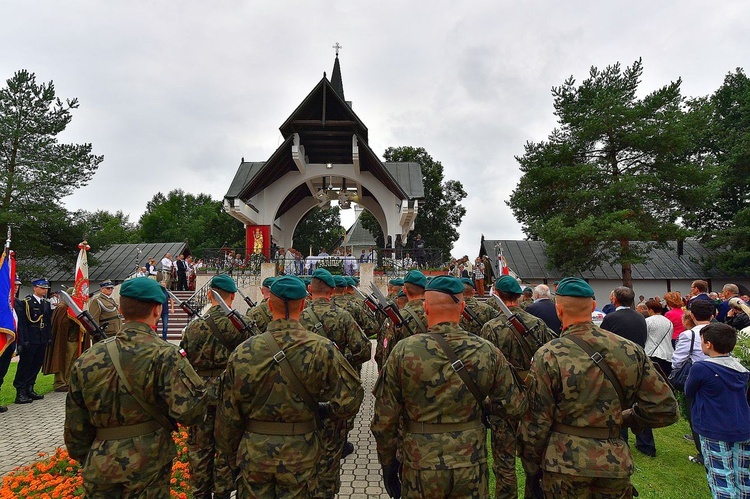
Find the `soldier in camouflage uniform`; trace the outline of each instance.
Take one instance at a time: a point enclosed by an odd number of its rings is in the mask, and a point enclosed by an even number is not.
[[[380,315],[378,319],[381,323],[377,333],[376,346],[376,350],[374,358],[378,367],[379,372],[387,357],[386,349],[389,342],[392,342],[393,336],[393,327],[388,318]],[[403,279],[391,279],[388,284],[388,292],[387,299],[389,302],[396,303],[398,294],[403,286]]]
[[[401,278],[397,278],[389,280],[387,290],[387,299],[390,301],[395,302],[398,294],[401,290],[404,284],[404,280]]]
[[[332,341],[306,330],[299,322],[307,292],[303,282],[295,276],[282,276],[273,283],[268,302],[273,318],[265,334],[252,337],[240,345],[230,357],[223,380],[223,396],[218,409],[216,427],[217,449],[228,455],[239,472],[237,483],[237,497],[312,497],[317,481],[317,463],[321,456],[321,440],[316,421],[318,417],[342,421],[356,414],[363,399],[363,390],[357,374]]]
[[[496,318],[485,324],[481,331],[480,335],[495,345],[501,352],[522,378],[526,377],[534,354],[539,347],[554,337],[553,333],[542,320],[527,313],[520,308],[518,301],[522,291],[516,279],[509,275],[502,275],[495,283],[493,291],[508,307],[527,329],[522,332],[517,330],[502,313]],[[516,442],[518,434],[518,420],[489,418],[492,428],[491,436],[493,460],[493,471],[496,478],[495,498],[517,498],[517,479],[515,466],[516,456]]]
[[[272,320],[271,314],[267,302],[270,295],[270,288],[276,278],[272,277],[268,277],[262,281],[261,292],[264,298],[246,313],[247,317],[250,322],[254,322],[261,333],[266,331],[267,326]]]
[[[371,343],[364,335],[352,316],[345,310],[331,303],[331,298],[335,284],[334,277],[326,269],[316,269],[312,275],[312,281],[308,288],[312,296],[312,301],[301,314],[300,323],[306,329],[321,335],[334,342],[339,350],[358,373],[364,362],[369,361],[371,354]],[[322,455],[317,464],[318,470],[318,487],[314,497],[333,498],[340,488],[340,463],[343,447],[346,441],[347,431],[351,425],[342,420],[326,420],[321,431],[322,447]]]
[[[100,292],[93,297],[89,303],[89,312],[93,318],[105,332],[109,336],[114,336],[121,330],[122,323],[118,304],[112,296],[114,289],[114,283],[110,280],[106,280],[100,284]],[[92,341],[98,341],[95,337]]]
[[[467,318],[468,313],[465,312],[462,316],[460,324],[461,328],[474,334],[479,335],[482,328],[489,321],[499,316],[499,312],[483,302],[476,299],[475,294],[475,285],[473,280],[468,278],[460,278],[464,287],[463,296],[464,296],[465,308],[470,310],[474,314],[478,320]]]
[[[462,296],[463,285],[456,277],[440,275],[427,286],[425,308],[430,332],[441,336],[449,346],[446,350],[432,334],[418,334],[402,340],[396,345],[377,382],[373,392],[376,398],[372,428],[387,491],[391,497],[398,497],[401,492],[398,475],[397,448],[403,457],[401,475],[404,498],[487,497],[489,493],[486,441],[486,429],[483,423],[483,413],[500,417],[518,418],[526,410],[526,399],[519,379],[498,349],[485,340],[460,329],[458,323],[463,306]],[[403,418],[403,441],[399,441],[399,422]],[[461,377],[460,372],[467,373],[472,388]],[[452,350],[457,360],[449,361],[448,349]]]
[[[83,487],[87,498],[133,497],[169,498],[171,469],[176,452],[171,433],[178,423],[189,425],[196,424],[203,417],[208,399],[206,386],[177,347],[161,339],[155,332],[156,322],[160,316],[163,293],[156,280],[135,278],[125,281],[120,289],[121,307],[126,322],[117,336],[98,342],[74,362],[70,378],[70,390],[66,399],[65,443],[71,457],[82,463]]]
[[[643,349],[632,342],[595,326],[590,319],[595,306],[593,289],[583,280],[574,277],[561,280],[557,291],[556,310],[563,327],[560,338],[548,342],[536,352],[527,379],[529,410],[522,418],[520,428],[520,447],[523,464],[533,490],[539,496],[542,488],[544,497],[565,498],[583,497],[628,498],[633,494],[630,476],[633,472],[633,462],[627,443],[620,437],[621,427],[627,426],[639,431],[646,427],[664,427],[678,420],[677,404],[669,386],[660,378]],[[609,366],[611,373],[606,374],[602,365]],[[577,341],[594,353],[588,354]],[[591,356],[602,358],[597,365]]]
[[[528,306],[534,303],[533,294],[533,288],[527,286],[527,287],[523,288],[522,295],[518,303],[519,307],[525,310]]]
[[[213,294],[209,292],[208,296],[212,305],[204,316],[190,323],[184,331],[180,346],[187,354],[187,358],[198,374],[203,378],[207,385],[211,385],[218,391],[220,376],[224,371],[229,356],[234,349],[249,336],[237,330],[222,310]],[[208,403],[205,416],[201,422],[188,428],[188,455],[191,472],[191,486],[194,499],[205,499],[216,498],[228,499],[234,487],[232,473],[227,456],[216,452],[214,433],[216,410],[216,403]],[[227,275],[217,275],[211,279],[210,288],[216,291],[224,300],[230,308],[238,288],[233,279]]]
[[[395,328],[394,335],[393,348],[401,340],[414,334],[426,332],[427,328],[427,322],[424,311],[425,288],[427,284],[427,278],[423,273],[417,270],[412,270],[404,277],[404,285],[403,289],[407,298],[407,303],[401,310],[401,314],[404,320],[405,324]]]

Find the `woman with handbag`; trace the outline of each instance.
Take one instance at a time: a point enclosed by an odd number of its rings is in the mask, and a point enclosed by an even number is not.
[[[684,392],[684,386],[693,363],[707,358],[701,347],[700,330],[708,324],[714,315],[715,308],[712,302],[705,300],[693,300],[689,307],[691,319],[695,322],[695,326],[681,333],[678,339],[672,359],[672,372],[669,379],[675,389]],[[686,418],[691,425],[692,436],[697,450],[697,456],[689,456],[689,461],[704,465],[704,460],[701,450],[699,436],[692,427],[690,414],[692,405],[692,398],[686,396]]]

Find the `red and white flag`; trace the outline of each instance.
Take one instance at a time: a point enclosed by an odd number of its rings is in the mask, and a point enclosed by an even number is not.
[[[88,274],[87,251],[91,248],[85,240],[78,245],[79,253],[76,264],[74,283],[74,288],[72,296],[73,301],[83,310],[87,310],[88,306],[89,292],[89,281]],[[72,318],[76,318],[72,310],[68,307],[68,315]]]
[[[509,275],[510,273],[508,265],[506,259],[502,253],[502,249],[498,257],[500,270],[501,275]]]

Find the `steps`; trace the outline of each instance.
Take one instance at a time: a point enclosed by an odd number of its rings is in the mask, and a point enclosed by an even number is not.
[[[182,337],[182,330],[189,322],[189,317],[176,303],[174,307],[174,312],[169,314],[167,340],[172,341],[179,341]],[[173,291],[174,295],[182,301],[186,301],[193,295],[194,291]],[[161,334],[161,323],[159,323],[157,331]]]

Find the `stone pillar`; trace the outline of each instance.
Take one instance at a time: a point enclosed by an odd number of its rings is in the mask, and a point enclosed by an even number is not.
[[[374,281],[374,263],[359,263],[359,273],[360,281],[359,286],[361,289],[368,290],[370,289],[370,283]],[[369,291],[366,292],[369,294]]]

